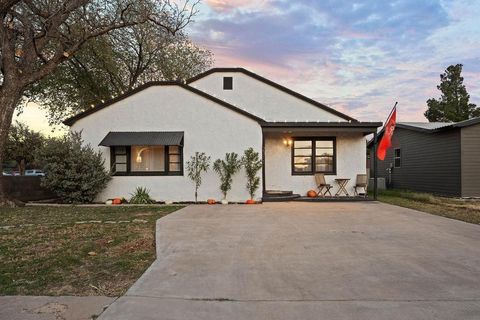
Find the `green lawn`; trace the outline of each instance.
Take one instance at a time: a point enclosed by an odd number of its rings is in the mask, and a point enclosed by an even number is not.
[[[449,198],[434,196],[430,194],[396,190],[382,190],[384,191],[379,191],[378,200],[387,203],[409,208],[433,214],[463,221],[476,224],[480,224],[480,200],[469,200]]]
[[[180,206],[161,206],[139,207],[124,206],[112,207],[51,207],[0,208],[0,295],[97,295],[118,296],[124,293],[155,259],[155,221],[160,218],[182,207]]]

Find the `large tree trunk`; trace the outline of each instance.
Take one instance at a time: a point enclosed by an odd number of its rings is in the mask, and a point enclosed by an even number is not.
[[[14,88],[2,87],[0,90],[0,205],[5,204],[7,199],[7,196],[4,191],[3,174],[4,150],[8,136],[9,131],[12,121],[13,116],[15,109],[19,103],[21,98],[21,90]]]

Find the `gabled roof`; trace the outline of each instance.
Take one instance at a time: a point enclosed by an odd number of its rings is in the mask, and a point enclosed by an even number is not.
[[[217,98],[197,89],[177,81],[156,81],[152,82],[149,82],[138,87],[103,103],[97,105],[93,107],[67,119],[62,122],[68,126],[72,126],[75,122],[96,112],[109,106],[126,98],[146,89],[153,86],[178,86],[195,94],[201,96],[227,108],[245,116],[258,122],[262,123],[266,121],[244,110]]]
[[[334,109],[294,91],[279,84],[263,77],[255,73],[250,71],[243,68],[213,68],[187,80],[187,84],[190,84],[196,81],[214,73],[242,73],[288,94],[317,107],[342,118],[349,121],[357,121],[357,120],[349,116]]]

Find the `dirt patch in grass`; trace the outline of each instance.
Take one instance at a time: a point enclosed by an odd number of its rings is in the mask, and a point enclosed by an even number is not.
[[[378,198],[380,201],[433,214],[476,224],[480,224],[480,200],[476,199],[460,199],[440,197],[429,194],[398,190],[384,190],[379,193]]]
[[[47,207],[0,208],[0,226],[17,226],[9,229],[0,229],[0,295],[95,295],[118,296],[123,294],[155,259],[155,220],[182,207],[174,206],[157,206],[155,207]],[[75,221],[112,221],[117,223],[94,223],[76,224]],[[135,223],[131,221],[139,218],[137,214],[142,214],[141,218],[144,222]],[[20,227],[26,224],[34,225]]]

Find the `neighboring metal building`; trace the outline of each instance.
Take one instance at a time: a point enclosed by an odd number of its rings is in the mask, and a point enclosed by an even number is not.
[[[378,177],[385,177],[388,185],[392,188],[426,192],[441,195],[460,197],[480,197],[480,117],[456,123],[442,123],[436,122],[430,123],[398,122],[392,140],[392,146],[388,151],[384,161],[378,161]],[[368,146],[370,159],[373,155],[373,143],[371,140]],[[382,136],[382,131],[379,135],[380,140]]]

